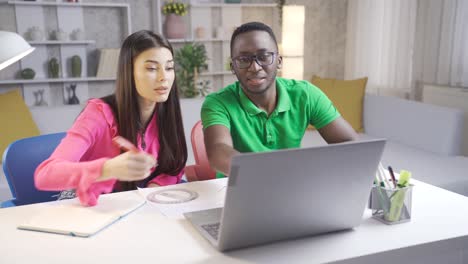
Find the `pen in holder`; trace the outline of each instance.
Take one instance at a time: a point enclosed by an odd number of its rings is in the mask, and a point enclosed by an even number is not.
[[[410,221],[411,217],[412,193],[413,185],[410,184],[409,186],[400,188],[390,188],[379,186],[375,186],[372,188],[370,200],[369,204],[369,208],[372,209],[372,217],[388,225],[402,223]]]

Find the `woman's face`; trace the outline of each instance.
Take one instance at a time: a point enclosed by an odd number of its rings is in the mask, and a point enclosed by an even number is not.
[[[145,101],[149,103],[156,102],[154,103],[165,102],[168,98],[169,94],[175,78],[174,65],[173,57],[169,49],[161,47],[163,48],[151,48],[139,54],[133,61],[134,67],[133,71],[136,89],[140,97]]]

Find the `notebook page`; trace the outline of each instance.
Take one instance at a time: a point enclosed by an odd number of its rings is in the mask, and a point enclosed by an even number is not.
[[[62,203],[55,203],[49,204],[39,213],[34,215],[24,223],[18,226],[19,229],[23,229],[79,236],[89,236],[95,233],[146,203],[140,196],[131,194],[131,196],[125,196],[105,195],[101,196],[96,206],[90,207],[85,207],[81,205],[77,199],[66,201]]]

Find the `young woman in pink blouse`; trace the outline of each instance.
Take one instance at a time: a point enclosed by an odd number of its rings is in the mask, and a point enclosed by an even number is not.
[[[150,31],[142,30],[127,37],[122,46],[120,52],[115,94],[102,98],[89,100],[86,106],[53,154],[35,170],[35,183],[37,188],[43,190],[61,190],[74,189],[82,205],[95,205],[101,193],[130,190],[140,187],[148,187],[175,184],[180,181],[187,158],[187,151],[177,89],[175,81],[173,50],[167,40]],[[123,152],[111,142],[115,136],[121,136],[132,142],[140,150]]]

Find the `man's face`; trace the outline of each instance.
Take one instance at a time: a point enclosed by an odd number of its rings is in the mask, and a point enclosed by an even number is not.
[[[232,62],[231,66],[239,81],[245,93],[250,94],[261,94],[268,90],[270,87],[274,87],[277,70],[281,65],[283,59],[278,55],[277,47],[274,41],[268,33],[264,31],[252,31],[240,34],[235,38],[231,52],[232,58]]]

